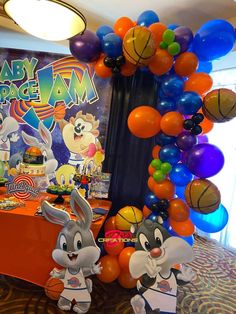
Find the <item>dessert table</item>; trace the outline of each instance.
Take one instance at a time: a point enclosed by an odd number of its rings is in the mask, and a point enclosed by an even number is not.
[[[46,193],[42,193],[37,200],[24,200],[25,206],[16,208],[11,210],[0,210],[0,273],[6,275],[22,279],[43,287],[48,279],[50,271],[55,267],[60,268],[53,260],[51,256],[52,252],[55,247],[57,236],[62,226],[50,223],[44,217],[35,215],[42,199],[53,201],[52,195]],[[107,200],[91,199],[89,202],[92,208],[102,208],[106,210],[106,214],[102,216],[99,220],[93,222],[91,228],[95,238],[96,238],[105,220],[111,206],[111,202]],[[0,188],[0,200],[12,196],[6,194],[6,188]],[[69,195],[65,201],[65,207],[69,209]],[[71,215],[71,219],[75,219],[75,216]]]

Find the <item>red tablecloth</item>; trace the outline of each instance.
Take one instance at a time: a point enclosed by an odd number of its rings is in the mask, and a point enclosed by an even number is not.
[[[25,206],[9,211],[0,210],[0,273],[3,274],[13,276],[33,283],[40,286],[44,286],[49,276],[50,271],[55,267],[59,267],[54,262],[51,256],[52,251],[55,247],[57,236],[62,227],[62,226],[53,224],[47,221],[42,217],[34,215],[40,203],[40,199],[33,201],[25,201]],[[88,200],[92,208],[100,207],[106,209],[108,214],[112,202],[104,200]],[[95,238],[96,238],[106,218],[105,214],[101,219],[93,223],[91,228]],[[1,188],[0,191],[0,199],[10,196],[5,194],[5,189]],[[53,199],[51,195],[44,193],[41,198],[47,197]]]

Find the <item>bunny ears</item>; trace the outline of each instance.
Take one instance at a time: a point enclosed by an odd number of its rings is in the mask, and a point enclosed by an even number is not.
[[[89,204],[81,195],[78,191],[77,189],[74,189],[71,194],[70,201],[71,208],[73,212],[77,217],[78,218],[77,222],[78,222],[82,225],[84,229],[90,229],[90,228],[92,221],[93,213],[92,215],[92,210]],[[67,224],[67,222],[71,220],[70,216],[68,213],[53,206],[48,202],[44,201],[41,206],[43,215],[49,222],[56,224],[63,225],[63,226]]]

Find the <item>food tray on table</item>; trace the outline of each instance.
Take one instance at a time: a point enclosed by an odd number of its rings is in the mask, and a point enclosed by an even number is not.
[[[5,185],[8,181],[8,179],[1,177],[0,178],[0,187],[6,186]]]
[[[70,195],[73,189],[73,187],[71,186],[64,186],[56,185],[52,185],[47,187],[47,193],[54,195],[58,195],[58,197],[53,201],[57,204],[61,204],[64,203],[64,199],[63,196],[68,195]]]

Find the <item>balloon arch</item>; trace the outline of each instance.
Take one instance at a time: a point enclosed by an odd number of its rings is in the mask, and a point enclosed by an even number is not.
[[[156,13],[150,10],[142,13],[135,22],[127,17],[121,17],[115,23],[113,28],[105,25],[98,28],[96,34],[88,30],[70,39],[70,49],[73,56],[83,62],[93,62],[95,73],[103,79],[111,77],[113,73],[119,73],[123,76],[132,76],[138,68],[145,68],[154,75],[160,86],[156,108],[140,105],[131,112],[128,118],[128,126],[131,133],[140,138],[148,138],[156,135],[157,143],[152,152],[153,159],[150,164],[148,170],[150,176],[147,183],[151,193],[146,195],[143,215],[151,219],[159,215],[163,218],[169,231],[182,237],[192,244],[195,227],[206,232],[218,232],[224,228],[228,220],[228,212],[221,203],[220,191],[208,178],[217,174],[222,168],[224,164],[224,157],[220,149],[209,143],[206,134],[212,129],[214,124],[228,121],[236,116],[236,95],[233,91],[223,88],[210,91],[213,83],[210,73],[212,69],[212,60],[223,57],[233,49],[236,37],[234,27],[225,20],[211,20],[202,25],[194,35],[189,27],[174,25],[167,26],[160,22]],[[113,269],[117,268],[116,262],[106,257],[106,263],[113,265]],[[124,280],[123,286],[132,287],[129,277]],[[114,216],[109,222],[111,228],[116,229]],[[122,258],[127,261],[131,248],[126,248],[127,255]]]

